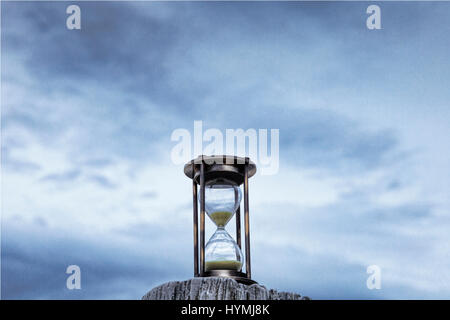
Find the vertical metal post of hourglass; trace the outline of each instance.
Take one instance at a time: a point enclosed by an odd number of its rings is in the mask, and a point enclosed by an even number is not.
[[[249,158],[247,157],[245,158],[244,175],[244,217],[245,239],[245,243],[246,265],[246,277],[251,280],[251,272],[250,249],[250,240],[249,217],[249,207],[248,184],[248,170]]]
[[[199,264],[198,262],[199,258],[198,231],[198,210],[197,189],[197,184],[193,178],[193,227],[194,249],[194,277],[198,277],[199,275]]]
[[[241,226],[240,209],[240,204],[236,212],[236,233],[237,245],[238,245],[240,249],[242,249],[241,244]]]
[[[205,164],[202,155],[200,170],[200,275],[203,275],[205,271],[205,179],[204,174],[205,168]]]
[[[238,247],[241,249],[241,227],[240,208],[240,202],[239,205],[236,211],[236,215],[235,213],[236,219],[236,238]],[[239,192],[236,188],[235,191],[235,199],[239,199]],[[238,187],[239,189],[239,186]]]

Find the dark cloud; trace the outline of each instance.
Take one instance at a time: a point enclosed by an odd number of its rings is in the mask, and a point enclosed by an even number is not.
[[[84,237],[75,233],[71,234],[63,233],[40,224],[34,226],[23,224],[19,227],[10,222],[7,228],[3,228],[2,237],[2,299],[98,299],[117,298],[138,299],[154,286],[176,275],[183,275],[183,271],[178,270],[177,264],[171,263],[165,256],[153,251],[152,255],[137,248],[132,250],[110,239]],[[70,290],[66,288],[66,268],[70,265],[78,265],[81,270],[81,290]]]
[[[23,172],[34,172],[39,171],[40,167],[39,165],[32,162],[29,162],[17,160],[12,160],[7,161],[5,158],[3,165],[5,166],[5,169],[14,171]]]
[[[230,84],[245,82],[246,77],[263,76],[275,69],[284,78],[290,71],[288,65],[295,62],[292,50],[303,50],[309,55],[319,39],[309,38],[310,47],[298,48],[290,42],[291,36],[305,27],[312,33],[323,32],[322,22],[334,24],[343,30],[351,28],[344,18],[346,12],[341,7],[298,4],[159,4],[153,3],[135,7],[117,3],[112,4],[82,3],[83,29],[72,33],[64,28],[64,4],[34,4],[6,5],[4,58],[20,53],[29,72],[37,79],[47,79],[40,85],[40,93],[65,92],[61,86],[69,85],[75,88],[88,83],[95,97],[95,87],[110,91],[114,99],[97,96],[95,104],[79,106],[80,120],[64,118],[63,123],[50,122],[44,117],[31,118],[19,108],[6,113],[6,122],[29,118],[24,125],[40,134],[53,128],[79,127],[91,138],[82,142],[82,153],[103,152],[103,156],[115,154],[132,158],[141,157],[153,159],[152,144],[165,143],[170,147],[169,139],[171,131],[178,127],[191,128],[193,120],[201,119],[208,125],[224,128],[279,128],[281,133],[281,154],[283,161],[303,165],[330,168],[335,172],[340,169],[365,170],[379,166],[396,146],[395,132],[390,131],[366,132],[344,116],[328,111],[304,109],[302,100],[290,105],[274,105],[265,101],[261,93],[276,84],[276,74],[270,81],[257,83],[243,94],[230,90]],[[232,61],[227,78],[221,78],[217,63],[210,61],[220,53]],[[236,42],[258,60],[248,62],[244,56],[231,56],[236,49]],[[163,19],[142,9],[158,11],[163,8],[172,12],[176,19]],[[287,61],[280,60],[280,53],[266,51],[272,44],[289,52]],[[184,71],[192,59],[193,73],[188,80]],[[254,66],[254,75],[244,73],[240,67]],[[112,128],[97,126],[96,121],[106,121]],[[13,31],[16,21],[27,21]],[[310,12],[314,15],[303,21],[297,17],[306,17]],[[204,99],[213,99],[214,103],[205,105]],[[332,31],[327,29],[325,38],[327,42]],[[72,93],[81,96],[86,93],[76,90]],[[27,41],[21,42],[14,41],[19,36]],[[266,50],[260,55],[255,55],[259,50]],[[10,74],[7,63],[4,72]],[[333,10],[332,20],[327,20]],[[221,88],[225,88],[223,100]]]
[[[30,141],[20,138],[15,129],[23,130],[39,145],[61,149],[74,169],[46,174],[40,180],[47,184],[74,183],[84,178],[99,188],[112,190],[120,187],[120,182],[112,181],[99,170],[118,164],[161,162],[161,149],[171,149],[170,133],[179,126],[192,130],[193,120],[203,120],[206,128],[280,128],[280,162],[299,170],[317,168],[328,177],[335,175],[346,178],[396,166],[406,170],[401,138],[396,128],[381,121],[371,129],[339,109],[363,107],[368,100],[376,102],[376,106],[392,101],[407,105],[410,99],[425,99],[425,106],[448,94],[444,74],[448,74],[448,33],[440,22],[448,20],[445,4],[423,5],[383,4],[383,30],[372,32],[365,29],[365,3],[222,3],[164,3],[82,2],[82,31],[68,31],[65,26],[67,3],[2,2],[2,79],[7,95],[2,95],[2,163],[4,170],[25,174],[39,172],[40,166],[33,158],[21,159],[12,156],[15,149],[25,148]],[[48,219],[36,216],[31,227],[22,221],[20,227],[10,221],[2,227],[2,294],[5,299],[38,298],[62,299],[139,298],[158,282],[191,277],[191,229],[182,224],[192,218],[172,212],[191,212],[191,203],[181,208],[172,208],[168,202],[164,226],[142,222],[115,229],[112,235],[97,234],[98,226],[92,225],[90,231],[75,225],[72,233],[57,230]],[[298,243],[280,245],[263,243],[254,249],[254,278],[270,287],[298,292],[316,298],[420,297],[421,292],[407,285],[393,284],[389,292],[369,292],[365,286],[365,266],[356,252],[351,260],[317,249],[340,245],[339,251],[364,246],[381,253],[399,264],[425,256],[436,245],[431,234],[409,234],[401,228],[414,230],[431,224],[433,206],[426,201],[388,207],[373,204],[368,198],[380,190],[350,188],[333,205],[311,208],[271,203],[260,210],[270,210],[255,220],[255,241],[276,239],[280,229],[293,236],[308,235],[315,253]],[[65,288],[65,268],[71,264],[80,265],[82,272],[82,291],[70,291]],[[398,177],[390,177],[383,186],[388,190],[400,190],[406,183]],[[164,193],[144,189],[136,193],[142,198],[158,201]],[[423,16],[432,27],[417,22]],[[14,185],[8,185],[10,192],[18,192]]]
[[[110,181],[107,177],[100,175],[90,175],[89,177],[88,175],[88,180],[91,181],[100,186],[107,189],[112,189],[116,188],[116,185]]]
[[[79,169],[72,169],[74,170],[69,170],[65,172],[49,174],[44,176],[39,180],[43,181],[62,182],[72,182],[80,176],[81,172]]]
[[[319,299],[374,299],[433,298],[437,293],[415,287],[415,282],[409,280],[407,284],[394,277],[395,272],[393,268],[404,271],[405,261],[427,261],[427,266],[418,264],[409,267],[404,277],[410,280],[431,266],[442,264],[443,256],[436,257],[431,253],[436,244],[435,239],[436,235],[426,232],[410,232],[433,224],[436,220],[431,211],[432,207],[421,202],[405,206],[381,206],[359,200],[344,199],[332,205],[316,208],[305,207],[292,204],[269,204],[252,209],[259,214],[252,217],[253,240],[252,259],[254,276],[268,286],[294,291]],[[366,268],[373,264],[380,266],[383,273],[383,290],[369,290],[366,286],[367,275]],[[440,218],[441,223],[446,224],[446,218]],[[438,269],[437,273],[442,274],[444,269]],[[277,270],[271,273],[267,270]]]
[[[256,267],[253,271],[254,278],[270,288],[275,287],[284,291],[295,292],[316,299],[382,299],[386,298],[386,292],[375,290],[368,290],[366,286],[366,280],[368,276],[366,272],[367,266],[347,261],[343,258],[320,254],[312,254],[306,251],[297,249],[293,246],[266,246],[263,251],[256,249],[253,255],[255,257],[252,262],[256,266],[264,265],[273,269],[270,274],[267,270]],[[261,259],[267,251],[272,253],[270,259]]]

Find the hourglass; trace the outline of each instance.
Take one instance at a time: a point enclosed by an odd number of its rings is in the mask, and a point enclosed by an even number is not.
[[[187,176],[193,180],[193,198],[194,206],[193,210],[194,234],[194,275],[202,277],[216,276],[233,278],[239,282],[247,284],[257,283],[251,279],[250,246],[249,212],[248,203],[248,179],[256,173],[256,165],[247,158],[228,156],[200,156],[185,165],[184,171]],[[244,260],[241,245],[241,228],[240,205],[242,195],[240,185],[243,185],[244,195],[245,258],[245,273],[243,272]],[[217,228],[205,246],[205,212]],[[236,242],[225,228],[233,217],[236,217]],[[200,207],[200,236],[198,232],[198,203]],[[200,185],[200,193],[197,192],[197,185]]]
[[[230,181],[218,179],[212,183],[206,185],[205,190],[205,209],[207,214],[217,227],[217,229],[207,243],[205,249],[205,271],[218,270],[228,270],[241,271],[243,258],[242,253],[238,245],[225,229],[225,227],[232,217],[239,206],[241,198],[241,193],[240,188]]]

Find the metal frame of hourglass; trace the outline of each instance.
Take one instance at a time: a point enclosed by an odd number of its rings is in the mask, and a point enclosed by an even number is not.
[[[194,245],[194,277],[206,277],[219,276],[232,278],[241,283],[246,284],[251,284],[256,283],[251,277],[250,240],[249,211],[248,179],[256,173],[256,165],[247,157],[225,156],[227,155],[215,156],[204,156],[202,155],[184,165],[184,174],[193,180],[193,223]],[[245,272],[227,269],[221,270],[222,269],[205,270],[205,186],[216,183],[218,181],[225,181],[231,183],[239,188],[243,185],[244,197],[244,221],[245,243]],[[236,221],[236,235],[237,245],[241,251],[241,226],[240,203],[235,213]],[[200,222],[199,224],[198,205],[198,201],[200,204]],[[200,187],[200,192],[198,195],[198,184]],[[198,229],[200,224],[200,234]]]

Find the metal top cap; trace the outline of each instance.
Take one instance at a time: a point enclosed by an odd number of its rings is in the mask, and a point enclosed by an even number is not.
[[[205,184],[222,181],[230,181],[238,185],[242,184],[244,181],[244,168],[246,163],[248,166],[248,178],[252,177],[256,172],[256,165],[247,157],[240,157],[227,155],[199,156],[187,163],[184,167],[184,172],[186,176],[192,179],[200,185],[200,167],[202,160],[205,165],[205,172],[204,170]]]

